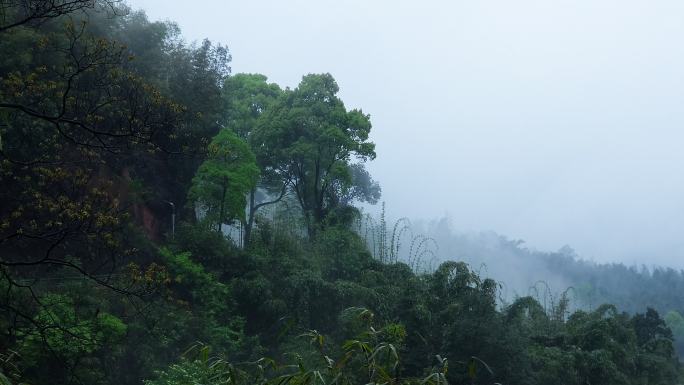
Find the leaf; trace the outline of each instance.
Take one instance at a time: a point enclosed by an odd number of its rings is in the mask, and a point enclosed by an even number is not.
[[[0,385],[12,385],[11,381],[1,372],[0,373]]]

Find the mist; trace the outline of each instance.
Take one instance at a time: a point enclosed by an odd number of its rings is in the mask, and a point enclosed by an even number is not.
[[[292,0],[171,2],[158,0],[0,0],[0,279],[0,384],[128,385],[219,384],[464,384],[481,385],[684,384],[684,215],[683,151],[684,51],[682,47],[684,4],[673,0],[445,1]]]
[[[543,250],[557,250],[568,243],[584,258],[600,261],[617,261],[684,267],[684,243],[680,233],[684,225],[684,175],[680,171],[684,159],[681,104],[684,100],[684,48],[679,42],[684,31],[681,16],[684,4],[676,1],[565,1],[550,3],[541,1],[429,2],[351,1],[238,2],[228,1],[167,2],[156,0],[135,0],[130,5],[145,9],[151,18],[176,20],[189,39],[209,38],[227,44],[233,55],[232,72],[257,72],[282,85],[295,86],[303,73],[331,72],[339,82],[344,100],[352,107],[360,107],[371,114],[378,158],[367,166],[382,186],[387,207],[400,216],[429,220],[448,214],[456,231],[494,231]]]

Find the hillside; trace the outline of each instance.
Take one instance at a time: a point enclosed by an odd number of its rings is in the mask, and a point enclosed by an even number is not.
[[[365,166],[377,156],[369,113],[345,106],[336,79],[329,73],[304,74],[296,87],[282,87],[260,74],[232,74],[229,48],[208,40],[189,45],[173,22],[154,22],[117,1],[2,1],[0,11],[0,286],[0,385],[49,385],[394,384],[626,385],[681,383],[682,369],[674,349],[672,331],[658,310],[680,310],[671,285],[681,281],[681,274],[667,270],[648,272],[584,263],[571,255],[535,253],[499,237],[449,237],[435,241],[455,253],[447,260],[439,261],[428,237],[416,238],[401,246],[382,217],[380,231],[373,241],[363,229],[360,205],[378,203],[382,191]],[[539,279],[555,279],[577,288],[560,294],[515,290],[538,273]],[[507,287],[498,281],[527,268],[529,273]],[[475,267],[470,257],[488,267]]]

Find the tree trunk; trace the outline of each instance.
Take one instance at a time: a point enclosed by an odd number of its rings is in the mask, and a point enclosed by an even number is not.
[[[257,188],[253,188],[250,192],[249,207],[249,214],[247,219],[244,223],[243,248],[247,248],[250,242],[251,234],[253,229],[257,211],[261,208],[265,206],[275,204],[281,201],[282,198],[286,195],[288,183],[284,183],[282,187],[280,195],[276,199],[269,201],[262,202],[258,204],[256,202],[256,196]]]
[[[244,226],[243,247],[245,249],[247,249],[250,243],[251,234],[255,218],[256,213],[255,196],[256,192],[256,188],[254,188],[250,191],[249,206],[249,211],[247,220]]]
[[[220,205],[220,212],[218,222],[218,232],[222,234],[222,227],[224,215],[225,198],[227,190],[227,182],[225,179],[222,188],[222,193]]]
[[[316,236],[321,226],[319,222],[318,217],[316,210],[310,210],[306,212],[305,218],[307,225],[307,229],[308,235],[310,240],[313,240]]]

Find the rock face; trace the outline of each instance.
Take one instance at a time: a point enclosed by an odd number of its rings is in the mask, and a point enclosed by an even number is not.
[[[131,179],[129,168],[123,168],[121,175],[122,179],[127,183],[121,183],[116,188],[116,193],[120,197],[121,201],[127,203],[131,209],[131,213],[133,217],[134,223],[140,226],[146,236],[153,241],[158,241],[161,239],[162,227],[159,213],[163,212],[161,207],[156,207],[148,202],[138,202],[135,198],[129,186],[133,180]]]
[[[155,241],[159,240],[160,234],[160,230],[159,221],[153,212],[149,207],[144,204],[138,204],[133,207],[136,223],[139,223],[142,227],[146,235],[150,238]]]

